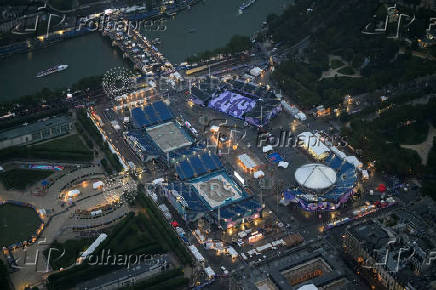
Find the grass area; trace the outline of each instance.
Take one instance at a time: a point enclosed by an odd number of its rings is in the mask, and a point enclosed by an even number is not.
[[[121,288],[123,290],[133,289],[137,290],[146,289],[179,289],[188,285],[189,279],[184,277],[182,269],[174,269],[161,274],[141,282],[136,283],[134,286]]]
[[[166,232],[157,227],[155,218],[146,210],[145,213],[141,213],[135,216],[134,213],[130,213],[122,222],[107,230],[108,237],[99,247],[95,252],[95,256],[101,255],[102,249],[109,250],[114,255],[122,254],[131,255],[137,254],[141,255],[165,253],[172,250],[165,241],[169,238]],[[49,276],[48,281],[48,289],[64,289],[74,287],[80,282],[87,281],[121,268],[126,265],[111,265],[110,267],[98,265],[89,265],[86,260],[84,263],[67,270]],[[64,255],[60,260],[51,259],[50,264],[54,270],[67,265],[71,265],[78,256],[78,252],[83,249],[86,245],[92,243],[92,241],[80,240],[76,241],[68,241],[62,244],[54,243],[51,247],[55,248],[66,249],[69,253]],[[70,245],[74,250],[69,250]]]
[[[40,226],[41,225],[41,221],[34,209],[27,207],[19,206],[11,204],[5,204],[0,206],[0,249],[4,246],[10,246],[11,244],[30,240]]]
[[[429,131],[429,127],[428,123],[416,123],[398,128],[396,134],[393,136],[399,139],[395,140],[395,138],[393,141],[403,145],[411,145],[420,144],[424,142],[427,138],[428,133]]]
[[[434,137],[433,140],[433,146],[429,154],[427,161],[427,166],[425,172],[425,177],[423,178],[422,187],[422,192],[427,195],[429,195],[432,199],[436,201],[436,137]]]
[[[49,177],[54,172],[47,170],[38,170],[22,169],[16,168],[18,169],[12,169],[0,174],[0,179],[6,189],[10,190],[11,189],[23,190],[30,186],[35,184],[40,181]]]
[[[117,155],[110,150],[108,143],[104,141],[98,130],[92,121],[87,115],[86,110],[82,109],[77,111],[77,115],[79,123],[87,133],[98,146],[105,155],[105,159],[103,159],[102,164],[108,174],[112,174],[112,170],[109,165],[118,172],[121,172],[123,169],[123,167],[119,160]]]
[[[98,0],[80,0],[78,1],[80,5],[89,4],[100,1]]]
[[[72,152],[89,152],[88,148],[81,139],[78,134],[72,134],[74,135],[69,135],[65,137],[59,138],[39,144],[31,146],[32,148],[38,151],[49,151]]]
[[[159,234],[159,240],[162,246],[166,249],[175,253],[179,259],[181,263],[185,265],[192,264],[192,258],[171,227],[167,222],[160,211],[154,203],[149,197],[145,196],[143,188],[139,187],[140,190],[136,198],[137,203],[146,210],[148,218],[149,216],[155,229]]]
[[[0,258],[0,284],[3,290],[8,290],[12,289],[10,286],[10,281],[8,268]]]
[[[68,10],[72,9],[72,5],[73,1],[71,0],[49,0],[50,4],[56,9],[63,10]]]
[[[61,268],[65,268],[70,266],[75,263],[80,254],[84,251],[93,243],[93,239],[87,239],[73,240],[68,240],[63,243],[59,243],[58,241],[54,241],[44,252],[44,256],[50,261],[50,265],[53,270],[57,270]],[[52,249],[51,254],[50,252],[50,248]],[[49,259],[49,254],[51,255]]]
[[[355,72],[353,68],[349,66],[345,66],[347,67],[344,67],[339,70],[338,69],[338,73],[340,73],[346,75],[353,75]]]
[[[136,216],[129,217],[122,228],[116,227],[111,238],[107,244],[106,248],[118,253],[145,253],[149,254],[156,253],[161,253],[165,252],[159,239],[161,235],[155,228],[152,219],[142,213],[141,213]]]
[[[330,68],[332,69],[336,69],[346,64],[341,61],[342,60],[337,59],[333,59],[330,63]]]

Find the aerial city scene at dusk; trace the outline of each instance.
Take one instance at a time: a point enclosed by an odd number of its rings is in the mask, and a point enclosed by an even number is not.
[[[183,290],[187,289],[246,290],[436,290],[436,0],[0,0],[0,290],[101,290],[118,289]]]

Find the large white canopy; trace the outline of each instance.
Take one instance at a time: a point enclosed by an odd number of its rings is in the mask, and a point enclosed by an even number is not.
[[[315,290],[320,289],[313,284],[308,284],[303,286],[302,285],[299,289],[298,287],[298,290]]]
[[[239,161],[243,164],[245,168],[249,169],[253,169],[258,166],[257,165],[257,164],[251,157],[244,153],[238,156]]]
[[[297,136],[298,138],[298,144],[299,146],[304,148],[311,153],[314,157],[318,159],[321,158],[330,152],[331,150],[322,142],[320,137],[310,132],[303,132]]]
[[[326,166],[322,164],[317,164],[313,163],[311,164],[307,164],[302,166],[295,171],[295,179],[300,185],[313,190],[321,190],[329,187],[336,183],[336,173],[333,169]]]

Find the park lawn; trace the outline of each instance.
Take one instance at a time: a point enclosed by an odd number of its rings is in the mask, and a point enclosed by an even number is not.
[[[339,70],[338,69],[338,73],[340,73],[346,75],[353,75],[355,72],[353,68],[349,66],[345,66],[347,67],[344,67]]]
[[[39,144],[31,146],[33,150],[39,151],[72,152],[89,152],[88,148],[81,139],[79,135],[75,134],[59,138]]]
[[[428,123],[415,123],[408,126],[406,126],[393,130],[396,134],[393,141],[403,145],[411,145],[420,144],[424,142],[427,138],[428,133],[429,131],[429,127]]]
[[[148,219],[142,212],[136,216],[127,219],[122,228],[115,226],[116,230],[114,229],[107,247],[113,251],[119,253],[134,253],[136,252],[150,254],[164,252],[162,242],[160,239],[161,233],[153,228],[154,226],[152,221],[149,217]]]
[[[344,65],[345,65],[342,61],[337,59],[333,59],[330,63],[331,70],[332,69],[336,69]]]
[[[72,9],[73,3],[73,1],[71,0],[49,0],[50,4],[56,9],[63,10],[68,10]]]
[[[166,238],[165,233],[159,231],[153,224],[154,220],[146,217],[142,212],[136,216],[131,212],[119,223],[104,231],[108,234],[108,238],[98,247],[94,253],[95,257],[101,257],[104,249],[106,254],[116,255],[122,254],[129,255],[147,255],[163,253],[165,252],[162,240]],[[121,264],[106,266],[99,263],[102,262],[100,258],[98,265],[92,265],[85,261],[81,265],[77,265],[67,270],[50,275],[48,279],[48,289],[69,289],[81,282],[94,279],[99,276],[107,274],[112,271],[120,269],[126,266]],[[50,264],[54,270],[74,262],[73,259],[78,257],[77,250],[82,250],[92,243],[93,239],[89,241],[85,240],[68,241],[62,244],[54,242],[51,246],[53,248],[59,248],[69,250],[70,245],[73,249],[69,254],[65,254],[60,260],[50,259]],[[47,257],[48,252],[44,253]]]
[[[58,241],[54,241],[44,252],[44,256],[48,259],[49,253],[50,255],[50,264],[53,270],[57,270],[61,268],[66,268],[74,264],[79,256],[93,243],[94,239],[90,238],[83,238],[85,239],[73,240],[68,240],[63,243],[59,243]],[[51,254],[48,249],[52,249]]]
[[[1,183],[2,182],[6,189],[12,189],[23,190],[30,186],[35,184],[40,181],[49,177],[53,172],[48,170],[38,170],[22,169],[16,168],[18,169],[12,169],[0,174]]]

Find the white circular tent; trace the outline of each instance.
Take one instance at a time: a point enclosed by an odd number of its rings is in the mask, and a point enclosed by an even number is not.
[[[295,179],[300,185],[312,190],[322,190],[331,186],[336,183],[336,173],[333,169],[326,166],[322,164],[317,164],[313,163],[311,164],[307,164],[302,166],[295,171]]]

